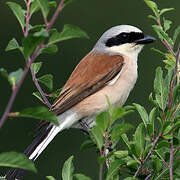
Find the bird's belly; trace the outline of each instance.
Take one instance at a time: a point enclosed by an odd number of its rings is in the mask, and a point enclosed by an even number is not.
[[[119,77],[114,83],[110,85],[106,85],[105,87],[97,92],[86,98],[75,106],[73,108],[77,113],[77,111],[85,117],[100,113],[101,112],[108,109],[107,96],[114,107],[115,105],[122,106],[125,102],[136,81],[137,77],[137,68],[127,69],[129,68],[124,68]]]

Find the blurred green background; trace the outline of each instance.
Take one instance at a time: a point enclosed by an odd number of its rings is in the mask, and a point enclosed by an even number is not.
[[[103,0],[75,0],[63,10],[56,22],[55,25],[60,31],[64,24],[73,24],[78,26],[87,32],[90,37],[90,40],[82,39],[73,39],[58,44],[59,52],[55,54],[40,56],[37,60],[44,63],[39,75],[50,73],[54,75],[54,89],[62,87],[72,71],[81,58],[85,56],[92,48],[103,32],[113,26],[123,24],[128,24],[136,26],[143,30],[144,33],[157,37],[151,27],[153,21],[146,17],[151,13],[149,9],[142,0],[115,0],[111,1]],[[64,162],[72,153],[75,157],[74,163],[76,172],[85,174],[95,180],[98,176],[98,164],[96,159],[97,155],[94,148],[80,153],[79,147],[86,137],[81,131],[72,129],[65,131],[58,135],[55,139],[41,155],[36,162],[36,166],[39,174],[27,173],[24,179],[31,180],[44,180],[46,175],[51,175],[61,180],[61,169]],[[126,105],[136,102],[146,107],[147,111],[151,106],[148,100],[148,95],[152,92],[155,69],[158,65],[162,65],[161,57],[149,49],[153,46],[157,48],[164,49],[158,40],[155,44],[146,46],[139,56],[138,67],[139,77],[134,89],[127,100]],[[14,51],[6,53],[4,51],[9,41],[14,37],[21,43],[22,34],[19,24],[6,4],[7,0],[0,0],[0,10],[1,14],[0,19],[0,66],[11,72],[16,70],[20,67],[24,67],[24,59],[20,54]],[[30,134],[38,122],[37,120],[17,118],[15,119],[8,119],[2,129],[0,129],[0,152],[13,151],[23,152],[26,147],[30,144],[33,138]],[[37,90],[31,80],[31,76],[29,73],[20,91],[13,106],[12,111],[19,111],[25,108],[42,105],[31,93]],[[176,7],[175,11],[168,13],[168,17],[175,22],[175,26],[171,26],[173,30],[180,23],[175,21],[179,20],[180,4],[179,0],[157,0],[161,8]],[[0,75],[0,117],[4,110],[11,93],[10,84]],[[134,113],[125,118],[129,122],[135,124],[140,121],[137,114]],[[32,20],[32,24],[38,23],[42,22],[42,17],[39,12]],[[6,172],[7,168],[0,168],[0,176]],[[16,0],[15,2],[19,2],[23,4],[23,1]]]

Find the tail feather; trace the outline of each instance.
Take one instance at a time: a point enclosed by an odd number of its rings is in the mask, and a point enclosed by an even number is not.
[[[51,142],[49,141],[48,140],[49,134],[50,134],[54,133],[52,131],[59,127],[57,127],[53,125],[49,125],[49,126],[45,128],[39,137],[35,138],[35,139],[32,143],[32,144],[28,146],[28,147],[24,152],[24,153],[27,157],[33,161],[37,160],[36,159],[49,143]],[[14,169],[9,171],[8,172],[5,177],[8,180],[20,179],[24,174],[26,171],[27,170],[18,169]],[[46,142],[46,146],[44,148],[43,144],[44,146],[43,142]],[[57,133],[53,136],[55,136],[58,132],[55,132]],[[47,140],[48,142],[48,144],[47,145]],[[39,151],[39,152],[37,151],[38,149]],[[36,154],[34,153],[35,151],[36,153]],[[41,149],[41,152],[40,151]]]
[[[30,146],[26,149],[24,153],[30,160],[35,161],[42,152],[53,139],[58,133],[64,129],[71,127],[72,125],[80,119],[80,116],[79,116],[75,113],[69,110],[60,115],[58,118],[60,122],[60,126],[56,126],[52,124],[48,124],[44,129],[39,136],[40,137],[35,138],[35,139]],[[5,178],[8,180],[11,180],[20,179],[23,175],[25,172],[25,170],[19,169],[13,169],[15,170],[11,170],[6,174]]]

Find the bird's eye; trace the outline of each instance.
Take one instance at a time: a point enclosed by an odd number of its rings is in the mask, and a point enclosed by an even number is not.
[[[122,40],[123,39],[129,38],[128,37],[127,33],[122,33],[121,36]]]

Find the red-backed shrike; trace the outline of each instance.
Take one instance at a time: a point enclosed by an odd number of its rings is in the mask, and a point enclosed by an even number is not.
[[[52,106],[52,110],[58,117],[60,125],[56,126],[51,123],[47,125],[41,136],[34,141],[28,148],[25,153],[31,160],[35,160],[59,132],[72,127],[77,128],[90,128],[95,124],[94,117],[99,113],[108,109],[108,105],[106,99],[106,95],[107,95],[112,105],[122,106],[125,102],[137,79],[137,58],[139,53],[145,44],[151,43],[155,41],[155,38],[146,35],[138,28],[128,25],[120,25],[111,28],[103,34],[94,47],[79,63],[74,70],[65,85],[59,96]],[[10,172],[6,177],[10,179],[18,178],[21,174],[18,169]]]

